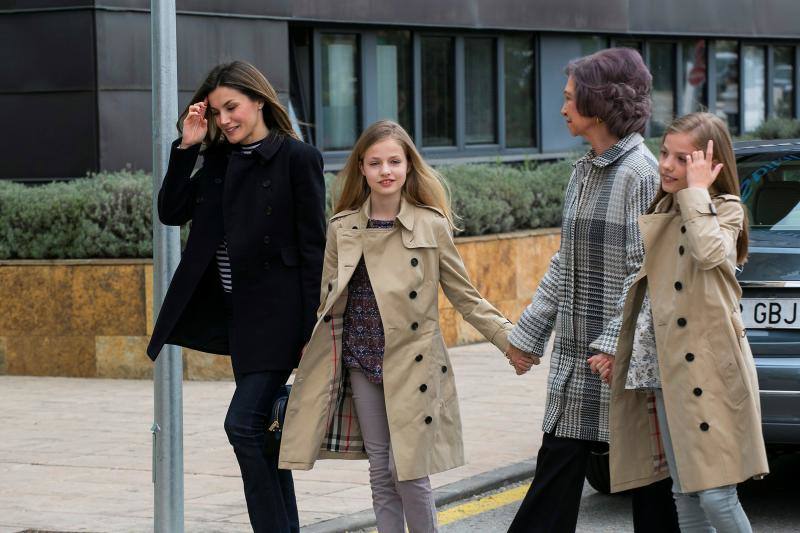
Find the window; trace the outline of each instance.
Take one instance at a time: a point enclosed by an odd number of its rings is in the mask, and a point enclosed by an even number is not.
[[[377,119],[389,119],[397,122],[401,125],[413,136],[413,113],[411,43],[411,34],[407,31],[379,31],[377,35],[376,53],[377,65],[376,79],[377,91]]]
[[[684,42],[682,48],[682,67],[683,77],[681,81],[682,93],[681,107],[679,113],[681,115],[703,110],[705,109],[707,80],[706,45],[704,40]]]
[[[738,43],[734,41],[715,41],[716,94],[716,114],[726,122],[731,134],[739,134],[739,60]]]
[[[642,52],[642,41],[637,40],[633,39],[614,39],[614,47],[629,48],[634,49],[641,54]]]
[[[795,56],[793,47],[785,46],[775,46],[773,53],[772,98],[772,109],[775,116],[786,118],[790,118],[794,116],[794,89],[793,85],[794,77],[794,66]]]
[[[497,73],[496,62],[497,54],[494,38],[467,38],[464,42],[465,97],[466,101],[465,131],[465,140],[467,144],[491,144],[497,142]]]
[[[748,46],[743,46],[743,76],[744,100],[743,104],[744,116],[744,132],[750,132],[756,129],[763,121],[766,115],[766,50],[764,46]]]
[[[321,39],[321,61],[322,137],[322,147],[327,150],[347,150],[355,143],[359,132],[360,106],[358,60],[358,40],[356,35],[333,34],[322,34]]]
[[[421,42],[422,127],[422,144],[427,147],[448,146],[455,146],[455,89],[454,58],[454,39],[450,37],[440,37],[422,37]]]
[[[663,43],[653,42],[649,47],[650,70],[653,76],[652,95],[653,108],[652,109],[650,134],[654,136],[660,136],[673,118],[675,109],[675,82],[676,72],[675,45],[671,43]]]
[[[505,127],[506,135],[506,146],[511,147],[529,147],[535,145],[535,137],[534,62],[534,50],[532,37],[524,36],[506,36],[504,42]]]

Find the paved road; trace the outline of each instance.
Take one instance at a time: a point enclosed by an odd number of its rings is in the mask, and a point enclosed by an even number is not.
[[[800,532],[800,454],[777,458],[771,465],[772,474],[762,481],[752,481],[739,486],[740,498],[750,519],[755,533],[779,533]],[[586,484],[584,490],[579,521],[577,529],[578,533],[621,533],[632,532],[630,498],[626,495],[607,495],[599,494]],[[453,533],[479,532],[484,533],[505,532],[520,504],[520,499],[503,506],[443,525],[442,533]],[[466,507],[465,503],[471,504],[482,503],[486,507],[492,507],[491,498],[502,504],[505,493],[513,492],[519,484],[472,499],[468,502],[459,502],[441,511],[439,517],[450,518],[455,510]]]

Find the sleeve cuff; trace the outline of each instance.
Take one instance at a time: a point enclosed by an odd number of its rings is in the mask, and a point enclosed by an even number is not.
[[[717,212],[709,193],[707,189],[696,187],[689,187],[676,193],[676,199],[680,207],[682,221],[687,222],[699,216],[715,216]]]
[[[604,353],[610,355],[615,355],[617,347],[618,338],[612,338],[607,335],[602,335],[589,345],[590,349],[599,353]]]
[[[541,357],[543,354],[545,346],[545,342],[541,340],[536,336],[532,335],[525,331],[517,324],[511,331],[508,336],[508,342],[515,347],[527,353],[533,354]]]

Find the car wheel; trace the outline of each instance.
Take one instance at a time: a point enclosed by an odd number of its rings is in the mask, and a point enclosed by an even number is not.
[[[610,479],[609,454],[606,447],[605,451],[599,450],[590,452],[589,457],[586,474],[586,478],[590,485],[597,491],[604,494],[610,494]]]

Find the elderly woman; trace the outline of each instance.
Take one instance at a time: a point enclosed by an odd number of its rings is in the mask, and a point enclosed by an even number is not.
[[[651,75],[636,50],[611,48],[571,62],[565,70],[568,75],[561,112],[572,135],[583,137],[592,148],[576,162],[565,195],[560,250],[555,254],[533,298],[510,335],[509,358],[519,374],[538,362],[555,327],[555,339],[551,360],[542,444],[538,453],[535,477],[509,531],[554,533],[575,531],[589,453],[603,449],[608,441],[609,388],[591,370],[586,358],[594,354],[615,354],[620,329],[622,305],[643,259],[643,247],[637,224],[638,217],[647,210],[659,187],[657,161],[644,145],[642,135],[651,112]],[[634,519],[637,531],[677,531],[677,520],[667,484],[645,497],[634,497]]]

